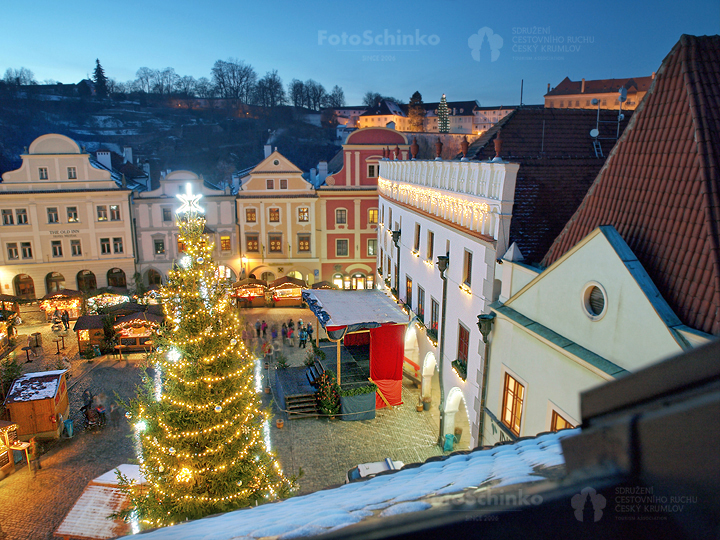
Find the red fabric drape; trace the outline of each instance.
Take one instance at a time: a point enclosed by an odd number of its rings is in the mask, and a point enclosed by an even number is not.
[[[404,355],[404,334],[406,327],[405,325],[385,325],[370,330],[370,372],[372,380],[402,380],[402,371]]]
[[[360,332],[356,333],[346,334],[344,338],[344,346],[353,346],[366,345],[370,343],[370,332]]]
[[[402,380],[379,380],[373,379],[373,382],[378,386],[378,390],[380,391],[391,406],[399,405],[402,404]],[[376,409],[384,408],[386,404],[378,393],[376,396]]]

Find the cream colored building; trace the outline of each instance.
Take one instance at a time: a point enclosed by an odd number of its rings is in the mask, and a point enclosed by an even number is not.
[[[203,195],[198,204],[204,209],[207,230],[215,245],[214,258],[220,266],[224,276],[235,282],[243,268],[239,255],[239,246],[237,225],[235,219],[235,198],[228,189],[224,190],[215,189],[207,184],[202,177],[190,171],[180,170],[170,172],[162,176],[159,188],[136,194],[133,200],[133,211],[138,241],[138,256],[137,267],[145,286],[164,283],[174,262],[179,259],[182,248],[178,240],[179,233],[175,213],[181,204],[177,197],[179,193],[186,193],[189,184],[192,193]]]
[[[237,195],[237,220],[239,227],[241,256],[245,257],[245,276],[253,274],[259,279],[270,281],[287,275],[304,280],[309,284],[320,281],[320,247],[318,243],[317,229],[322,227],[317,221],[316,212],[317,195],[313,186],[302,177],[302,171],[276,150],[271,153],[243,178],[240,190]]]
[[[621,109],[620,92],[624,88],[625,99],[622,103],[622,110],[635,110],[648,91],[655,77],[654,72],[651,76],[622,79],[587,80],[572,81],[567,77],[556,87],[551,89],[548,83],[548,93],[544,96],[544,108],[570,108],[593,109],[601,108],[617,110]]]
[[[56,134],[46,134],[36,139],[22,156],[22,164],[19,169],[5,173],[0,188],[0,286],[2,293],[17,295],[27,299],[38,298],[58,289],[85,289],[108,286],[133,287],[134,264],[133,231],[130,213],[130,190],[119,187],[112,178],[111,172],[94,167],[89,155],[70,138]]]

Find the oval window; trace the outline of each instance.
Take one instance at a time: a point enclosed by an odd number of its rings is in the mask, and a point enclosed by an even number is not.
[[[583,306],[588,317],[589,317],[593,320],[598,320],[604,316],[607,305],[607,297],[604,289],[599,283],[589,283],[585,288],[583,295]]]

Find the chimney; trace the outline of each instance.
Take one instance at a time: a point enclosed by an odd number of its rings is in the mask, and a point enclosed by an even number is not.
[[[549,93],[551,89],[551,86],[549,82],[547,85],[547,93]]]
[[[272,151],[272,146],[268,144],[264,145],[264,158],[268,158],[271,155]]]
[[[652,72],[651,79],[652,80],[654,80],[656,73],[657,72]]]
[[[124,146],[126,147],[123,147],[123,151],[124,161],[131,164],[133,163],[133,155],[132,148],[128,146]]]
[[[96,152],[96,157],[98,162],[103,166],[109,170],[112,170],[111,157],[111,151],[102,149]]]
[[[581,93],[585,93],[585,78],[582,78],[581,81]]]

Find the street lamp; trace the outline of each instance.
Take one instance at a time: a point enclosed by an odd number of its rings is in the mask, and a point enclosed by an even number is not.
[[[440,394],[439,412],[440,420],[438,444],[442,448],[444,447],[445,415],[444,407],[445,405],[445,397],[443,379],[444,353],[444,343],[446,315],[447,285],[447,279],[446,272],[449,265],[449,251],[446,256],[437,256],[437,265],[443,282],[442,305],[441,322],[439,346],[439,362],[438,362]]]
[[[488,337],[497,314],[493,313],[488,314],[481,314],[477,316],[478,320],[477,325],[481,333],[485,345],[484,350],[483,368],[481,388],[481,399],[479,415],[479,420],[478,447],[483,445],[485,408],[487,389],[487,380],[489,364],[489,348]]]
[[[400,243],[401,229],[397,229],[399,230],[391,231],[392,237],[392,241],[397,249],[397,258],[395,288],[399,299],[400,295],[399,291],[400,269]]]
[[[246,278],[247,276],[247,268],[246,268],[248,261],[248,259],[246,255],[243,255],[241,258],[243,272],[245,275]]]

